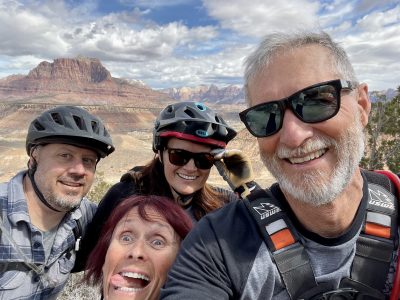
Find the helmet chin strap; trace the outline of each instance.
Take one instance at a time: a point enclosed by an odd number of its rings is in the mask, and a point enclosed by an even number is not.
[[[30,180],[34,190],[37,196],[41,201],[44,204],[49,208],[54,211],[59,212],[63,212],[59,210],[58,210],[51,205],[45,198],[42,193],[39,189],[34,179],[34,174],[36,170],[36,162],[35,160],[35,164],[33,167],[29,167],[28,170],[28,176]]]
[[[179,205],[184,207],[190,204],[192,201],[194,193],[193,193],[186,195],[182,194],[177,191],[171,186],[170,186],[173,193],[173,195]]]

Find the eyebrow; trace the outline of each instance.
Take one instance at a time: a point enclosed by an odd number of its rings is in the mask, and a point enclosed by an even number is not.
[[[173,233],[175,231],[169,223],[165,224],[160,222],[155,221],[151,221],[141,218],[143,220],[149,223],[155,224],[153,225],[156,227],[165,228],[169,230],[172,229]],[[134,223],[135,219],[136,218],[126,217],[124,222],[119,224],[120,225],[132,223]]]

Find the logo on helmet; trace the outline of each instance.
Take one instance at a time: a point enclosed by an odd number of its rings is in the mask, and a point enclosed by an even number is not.
[[[200,129],[199,129],[195,131],[196,135],[200,136],[201,137],[208,137],[208,132],[204,130]]]

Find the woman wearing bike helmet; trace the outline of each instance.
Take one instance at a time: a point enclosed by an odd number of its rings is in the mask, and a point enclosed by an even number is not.
[[[135,167],[129,172],[121,177],[121,181],[113,186],[102,199],[92,223],[89,227],[88,232],[83,242],[82,260],[84,263],[86,255],[95,244],[102,226],[114,207],[123,199],[133,194],[149,194],[169,197],[186,209],[195,222],[203,216],[231,201],[239,198],[232,192],[222,188],[212,186],[206,183],[217,154],[219,160],[224,156],[220,153],[230,153],[224,151],[226,144],[236,136],[236,132],[225,122],[221,116],[202,103],[194,102],[179,102],[168,106],[162,110],[155,122],[153,130],[153,149],[155,156],[149,163],[142,167]]]

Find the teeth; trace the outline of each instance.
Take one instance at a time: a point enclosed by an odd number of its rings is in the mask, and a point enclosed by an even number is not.
[[[124,272],[120,274],[122,275],[122,276],[131,278],[140,279],[147,281],[151,280],[146,276],[145,275],[133,272]]]
[[[178,173],[178,176],[184,179],[189,180],[195,180],[196,178],[196,176],[190,176]]]
[[[303,157],[292,158],[288,158],[289,161],[293,164],[297,164],[305,162],[321,157],[326,151],[323,149],[316,151],[307,155]]]
[[[137,292],[143,289],[144,288],[137,288],[121,287],[115,287],[116,290],[118,290],[126,292]]]
[[[64,182],[65,185],[73,187],[78,187],[82,184],[79,183],[76,183]]]

